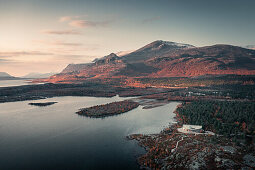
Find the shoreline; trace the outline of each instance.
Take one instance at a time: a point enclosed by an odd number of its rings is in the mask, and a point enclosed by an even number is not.
[[[137,161],[141,169],[159,169],[163,168],[168,169],[206,169],[210,168],[217,169],[236,168],[240,169],[244,167],[255,168],[251,165],[245,164],[241,160],[245,160],[247,156],[251,154],[246,148],[241,146],[237,146],[234,142],[222,136],[207,134],[187,134],[178,132],[177,128],[182,127],[182,119],[176,110],[180,107],[182,107],[182,103],[177,105],[173,113],[176,114],[175,119],[177,123],[163,129],[160,133],[156,134],[151,134],[147,135],[141,134],[132,134],[125,137],[129,140],[136,140],[139,146],[145,149],[146,153],[140,156]],[[252,157],[255,159],[255,155]]]
[[[177,101],[184,102],[182,101],[190,102],[200,100],[206,100],[210,101],[214,100],[223,101],[255,101],[252,93],[249,92],[254,89],[248,85],[243,86],[239,85],[241,90],[237,95],[236,86],[229,85],[230,90],[223,86],[211,86],[205,87],[195,86],[191,86],[187,88],[181,89],[175,89],[152,87],[148,87],[144,88],[140,87],[133,87],[117,83],[107,84],[101,81],[97,82],[98,81],[92,82],[88,81],[81,84],[61,84],[63,83],[55,84],[51,83],[37,84],[33,84],[16,86],[4,87],[0,87],[0,103],[21,101],[42,99],[61,96],[82,96],[105,97],[112,97],[118,95],[121,97],[140,97],[140,99],[149,99],[160,100],[163,102]]]

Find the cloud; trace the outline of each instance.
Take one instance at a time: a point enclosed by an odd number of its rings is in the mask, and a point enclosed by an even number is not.
[[[81,47],[71,47],[73,46],[68,47],[68,46],[57,48],[50,48],[49,50],[53,52],[54,52],[54,54],[62,55],[66,54],[65,55],[83,54],[84,54],[90,51],[90,52],[93,51],[100,49],[98,48],[100,47],[86,46],[85,45]]]
[[[63,16],[59,18],[59,22],[65,22],[70,21],[75,19],[79,19],[85,17],[87,17],[87,15],[83,15],[81,16]]]
[[[91,56],[83,55],[55,55],[54,58],[64,60],[79,60],[83,58],[87,58]]]
[[[70,64],[71,63],[87,63],[92,61],[97,57],[99,56],[87,55],[75,55],[69,54],[71,55],[58,55],[52,56],[52,61],[56,61],[57,63],[57,61],[61,62],[65,61],[65,62]]]
[[[21,63],[15,60],[4,59],[0,58],[0,65],[5,65],[14,64]],[[1,55],[0,57],[2,57]]]
[[[13,51],[9,52],[0,52],[0,56],[3,57],[8,57],[17,56],[21,56],[36,55],[52,55],[52,53],[49,53],[37,51]]]
[[[5,59],[0,58],[0,63],[7,62],[11,60]],[[2,57],[1,55],[0,57]]]
[[[109,25],[113,20],[101,21],[90,21],[86,19],[83,18],[88,16],[85,15],[83,16],[64,16],[60,17],[58,21],[60,22],[64,22],[68,23],[69,26],[77,28],[81,28],[94,27],[105,27]],[[61,31],[58,31],[46,30],[45,33],[52,34],[65,34],[65,32]],[[68,33],[68,32],[66,33],[67,35]]]
[[[80,43],[70,43],[60,42],[56,42],[55,45],[68,46],[81,46],[84,44]]]
[[[105,27],[111,23],[113,21],[95,21],[79,20],[73,20],[69,22],[69,25],[73,27],[79,28],[94,27]]]
[[[55,42],[51,44],[54,45],[66,46],[81,46],[84,44],[80,43],[70,43],[58,41]]]
[[[161,18],[158,16],[155,17],[147,18],[143,20],[142,21],[143,24],[150,23],[158,20]]]
[[[69,21],[73,18],[70,16],[64,16],[59,18],[59,22],[64,22]]]
[[[44,30],[40,32],[43,32],[41,33],[48,34],[63,35],[80,35],[81,33],[81,32],[74,30]]]
[[[46,41],[40,40],[42,41],[33,41],[33,42],[42,44],[46,45],[50,45],[65,46],[75,46],[73,47],[78,46],[83,46],[83,44],[81,43],[73,43],[61,41]]]

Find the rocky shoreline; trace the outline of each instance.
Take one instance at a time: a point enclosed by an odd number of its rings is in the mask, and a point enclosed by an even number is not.
[[[164,129],[161,133],[148,135],[138,134],[129,135],[127,138],[130,140],[137,140],[140,146],[146,149],[147,153],[138,158],[138,162],[142,169],[211,169],[251,169],[255,167],[255,157],[252,146],[249,147],[241,145],[236,145],[233,141],[229,139],[219,135],[215,135],[201,134],[200,135],[179,133],[176,129],[182,126],[178,113],[174,112],[177,114],[177,118],[178,122],[168,128]],[[180,105],[176,107],[182,107]]]

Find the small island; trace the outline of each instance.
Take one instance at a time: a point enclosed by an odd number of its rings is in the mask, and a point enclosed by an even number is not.
[[[37,106],[42,107],[43,107],[55,104],[56,103],[58,102],[46,102],[44,103],[29,103],[29,105]]]
[[[85,108],[81,109],[77,112],[76,113],[80,115],[90,117],[97,118],[111,116],[116,115],[127,112],[133,109],[138,107],[139,105],[140,104],[131,100],[126,100],[124,101],[114,102],[102,105],[93,106],[88,108]]]

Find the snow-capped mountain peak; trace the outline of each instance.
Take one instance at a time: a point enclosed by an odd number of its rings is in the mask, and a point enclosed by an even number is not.
[[[169,46],[175,46],[185,48],[192,48],[195,46],[188,44],[180,43],[168,41],[165,41],[159,40],[161,43]]]

